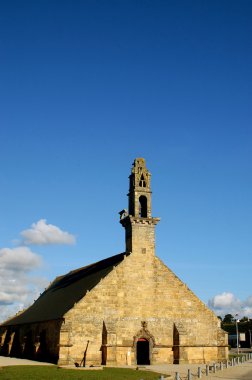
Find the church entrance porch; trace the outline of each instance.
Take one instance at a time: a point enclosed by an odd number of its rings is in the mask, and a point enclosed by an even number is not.
[[[136,349],[137,363],[139,365],[150,365],[150,351],[149,342],[147,339],[141,338],[137,341]]]

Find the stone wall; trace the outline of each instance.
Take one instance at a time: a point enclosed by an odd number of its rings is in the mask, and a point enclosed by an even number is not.
[[[146,254],[132,253],[110,273],[92,290],[65,315],[65,323],[62,327],[60,335],[60,354],[59,361],[62,365],[81,361],[87,348],[85,359],[87,365],[103,363],[109,365],[136,363],[136,346],[135,337],[144,337],[150,344],[150,363],[181,363],[185,362],[194,363],[205,363],[225,359],[227,355],[227,338],[225,333],[221,330],[218,318],[190,291],[186,285],[155,256]]]

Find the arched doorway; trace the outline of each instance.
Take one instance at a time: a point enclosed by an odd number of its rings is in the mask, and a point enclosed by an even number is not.
[[[143,338],[139,338],[137,342],[136,348],[137,358],[137,364],[140,365],[149,365],[150,363],[150,347],[149,342],[147,339]]]
[[[147,327],[147,323],[146,321],[142,321],[141,323],[142,327],[133,338],[133,351],[135,354],[135,363],[138,364],[150,365],[152,361],[153,349],[155,346],[155,340],[153,335],[148,331]]]

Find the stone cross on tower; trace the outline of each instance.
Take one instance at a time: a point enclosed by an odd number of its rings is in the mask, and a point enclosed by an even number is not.
[[[146,166],[144,158],[136,158],[134,161],[130,176],[129,175],[130,185],[128,196],[129,198],[129,213],[125,209],[120,212],[120,222],[125,229],[126,239],[126,252],[130,252],[134,253],[143,254],[155,255],[155,226],[160,219],[152,217],[151,212],[151,194],[150,179],[151,175]]]

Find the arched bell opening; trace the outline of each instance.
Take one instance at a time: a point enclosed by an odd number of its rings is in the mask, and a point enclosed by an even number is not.
[[[144,177],[142,173],[139,184],[139,187],[146,187],[146,182]]]
[[[139,217],[147,218],[147,200],[146,196],[141,195],[139,198]]]

